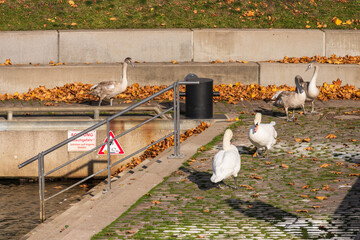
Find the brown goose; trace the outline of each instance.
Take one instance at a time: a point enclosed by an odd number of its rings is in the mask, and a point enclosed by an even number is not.
[[[275,100],[274,105],[278,107],[284,107],[285,109],[286,114],[287,118],[287,121],[293,121],[296,107],[297,108],[302,107],[304,111],[305,113],[305,111],[304,107],[306,98],[306,94],[304,90],[300,84],[300,81],[302,81],[302,77],[298,75],[295,78],[296,89],[294,92],[290,91],[281,91],[276,93],[271,99]],[[289,119],[288,114],[288,108],[293,109],[293,115],[291,119]]]
[[[127,56],[124,61],[122,71],[122,79],[119,81],[104,81],[97,84],[91,87],[90,90],[89,94],[92,94],[99,97],[100,98],[99,105],[100,106],[103,99],[108,98],[110,98],[110,104],[112,107],[112,102],[114,97],[121,93],[125,91],[127,87],[127,74],[126,76],[127,68],[128,64],[129,64],[133,67],[135,66],[134,65],[131,58]]]

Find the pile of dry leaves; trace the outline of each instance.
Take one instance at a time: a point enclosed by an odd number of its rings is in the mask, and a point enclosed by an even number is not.
[[[0,101],[12,100],[53,102],[78,103],[92,101],[98,101],[98,97],[87,94],[92,84],[72,83],[63,86],[50,89],[41,86],[32,90],[31,89],[26,93],[0,94]],[[270,85],[266,87],[256,84],[244,85],[240,83],[234,84],[226,84],[214,85],[214,91],[220,92],[220,96],[213,97],[215,102],[223,101],[229,103],[236,103],[245,100],[265,100],[269,99],[278,91],[287,90],[294,91],[296,88],[283,85],[280,86]],[[360,90],[351,85],[346,85],[342,86],[342,80],[338,79],[331,84],[325,83],[320,87],[320,94],[318,98],[320,100],[343,99],[360,100]],[[158,86],[139,86],[139,84],[134,84],[128,87],[125,92],[119,94],[116,98],[126,103],[134,100],[143,99],[167,87],[166,85]],[[155,98],[155,100],[162,101],[169,101],[173,100],[173,91],[169,91]],[[180,91],[185,91],[185,86],[181,86]],[[44,104],[48,106],[52,104]]]
[[[118,174],[126,169],[132,169],[145,160],[149,158],[154,158],[168,148],[174,145],[174,136],[171,136],[160,142],[150,147],[142,154],[138,157],[134,157],[128,164],[123,165],[115,171],[114,175]],[[203,122],[195,128],[189,129],[184,133],[180,135],[180,142],[184,141],[188,138],[195,134],[195,135],[200,133],[207,129],[210,125],[206,123]]]

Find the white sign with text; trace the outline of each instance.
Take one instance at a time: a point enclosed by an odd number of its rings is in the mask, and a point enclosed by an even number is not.
[[[69,143],[68,144],[68,151],[86,151],[90,150],[95,147],[96,147],[96,131],[94,130],[76,139]],[[68,131],[68,138],[72,137],[77,134],[81,132],[82,131]]]

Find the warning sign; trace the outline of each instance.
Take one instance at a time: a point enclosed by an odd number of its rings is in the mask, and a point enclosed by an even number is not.
[[[78,138],[68,143],[68,151],[87,151],[93,149],[95,146],[96,148],[96,130],[89,132]],[[82,131],[68,131],[68,138],[72,137],[77,134],[81,132]]]
[[[124,150],[122,148],[119,143],[117,139],[115,139],[110,145],[110,154],[115,154],[119,155],[121,154],[125,154]],[[107,153],[107,145],[105,145],[101,147],[98,153],[100,155],[108,154]],[[112,139],[116,138],[115,137],[112,131],[110,131],[110,138]],[[104,142],[105,144],[107,141],[107,137]]]

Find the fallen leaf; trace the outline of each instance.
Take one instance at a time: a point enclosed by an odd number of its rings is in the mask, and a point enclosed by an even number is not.
[[[355,176],[360,177],[360,173],[352,173],[347,176]]]
[[[290,167],[284,164],[282,164],[281,167],[287,169]]]
[[[315,197],[315,198],[322,201],[328,199],[328,197],[324,196],[319,196]]]
[[[305,150],[310,151],[314,149],[313,147],[309,147],[302,149]]]
[[[256,174],[254,174],[250,176],[250,178],[255,179],[260,179],[258,180],[264,179],[262,177]]]
[[[328,135],[324,138],[331,139],[335,139],[338,137],[334,134],[330,134]]]
[[[325,163],[327,164],[323,164],[319,167],[322,168],[326,168],[332,165],[333,164],[329,164]]]
[[[302,213],[300,212],[308,213],[310,211],[306,210],[296,210],[297,213]]]
[[[317,209],[317,208],[321,208],[321,206],[312,206],[312,208]]]

